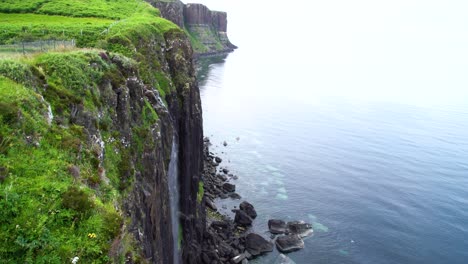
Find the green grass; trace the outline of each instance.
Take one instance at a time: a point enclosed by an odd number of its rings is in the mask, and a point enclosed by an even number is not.
[[[0,148],[0,166],[8,171],[8,175],[0,183],[0,207],[2,211],[0,218],[0,244],[9,246],[0,247],[0,260],[12,263],[67,263],[71,257],[77,256],[86,263],[108,263],[107,251],[112,240],[119,231],[121,220],[111,201],[104,202],[100,197],[95,195],[95,191],[72,177],[69,172],[71,164],[80,168],[82,179],[99,173],[92,165],[91,156],[83,152],[78,160],[78,151],[74,142],[82,140],[79,128],[66,128],[55,125],[48,125],[46,119],[47,107],[41,96],[32,89],[0,76],[0,138],[8,143],[7,148]],[[97,238],[88,238],[89,233],[95,233]]]
[[[30,6],[35,7],[38,1],[14,1],[0,2],[0,44],[5,44],[17,41],[30,41],[40,39],[75,39],[79,47],[96,47],[99,42],[124,33],[139,26],[146,26],[154,28],[162,33],[179,28],[176,25],[160,17],[159,11],[141,0],[115,0],[111,1],[101,0],[76,0],[72,2],[63,0],[50,0],[32,11]]]
[[[78,17],[97,17],[113,19],[122,19],[127,18],[129,14],[140,13],[144,13],[148,12],[156,16],[159,16],[159,11],[155,9],[148,9],[146,4],[142,1],[114,0],[72,0],[74,1],[66,0],[2,0],[0,3],[0,12],[5,13],[34,13],[52,15],[58,15]]]
[[[0,60],[0,209],[0,246],[0,259],[0,263],[69,263],[71,258],[78,256],[81,263],[108,263],[123,256],[109,256],[110,247],[120,231],[123,221],[128,221],[116,211],[115,205],[120,204],[133,180],[136,167],[140,166],[141,151],[154,145],[151,130],[160,119],[146,98],[138,108],[132,131],[133,137],[129,147],[123,144],[115,122],[115,111],[109,102],[116,95],[112,89],[125,83],[128,74],[137,73],[147,85],[157,88],[163,97],[174,91],[171,78],[161,65],[158,55],[161,50],[159,43],[165,43],[166,33],[182,33],[176,25],[160,17],[158,10],[139,0],[77,0],[73,1],[57,0],[0,0],[0,44],[21,40],[26,41],[41,39],[75,39],[78,46],[85,49],[62,52],[51,52]],[[99,129],[105,143],[103,160],[98,159],[100,147],[88,139],[89,130],[73,121],[72,109],[77,106],[94,118],[91,125]],[[123,234],[125,244],[137,252],[130,237]],[[48,109],[48,102],[54,115],[54,122],[49,123],[47,119]],[[108,183],[101,176],[104,168]]]
[[[204,195],[204,184],[201,180],[199,183],[199,186],[197,194],[197,199],[198,203],[201,203],[202,200]]]

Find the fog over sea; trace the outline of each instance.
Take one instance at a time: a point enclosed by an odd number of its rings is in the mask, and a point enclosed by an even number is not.
[[[254,231],[268,237],[267,219],[304,220],[313,224],[314,234],[305,240],[305,249],[287,255],[298,264],[333,263],[397,264],[468,263],[468,28],[468,1],[374,1],[368,0],[293,1],[197,0],[212,9],[228,12],[228,36],[240,48],[223,59],[215,58],[201,60],[199,75],[204,115],[204,131],[213,143],[212,151],[223,157],[223,164],[240,177],[235,182],[239,194],[255,206],[259,215],[254,222]],[[252,263],[272,263],[279,254],[276,250]],[[226,204],[227,212],[240,201],[219,200],[219,208]]]

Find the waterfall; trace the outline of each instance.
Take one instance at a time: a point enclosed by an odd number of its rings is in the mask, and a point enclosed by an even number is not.
[[[179,199],[178,176],[178,144],[176,136],[174,136],[172,146],[171,157],[168,170],[168,178],[170,203],[173,241],[173,249],[174,247],[173,256],[173,264],[180,264],[180,259],[179,236],[179,219],[178,215],[179,211]]]

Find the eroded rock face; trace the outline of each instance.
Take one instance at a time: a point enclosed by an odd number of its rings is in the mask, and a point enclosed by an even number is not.
[[[181,1],[177,0],[170,1],[156,0],[145,0],[160,10],[162,17],[163,17],[173,22],[183,29],[185,27],[192,36],[196,37],[198,42],[202,44],[202,47],[196,46],[195,56],[231,52],[237,47],[230,42],[227,36],[227,12],[212,11],[206,6],[202,4],[188,4],[184,5]]]
[[[170,1],[150,0],[145,0],[153,6],[159,9],[161,13],[161,16],[168,20],[169,20],[176,24],[180,27],[183,28],[184,24],[184,15],[183,17],[184,4],[180,1]]]

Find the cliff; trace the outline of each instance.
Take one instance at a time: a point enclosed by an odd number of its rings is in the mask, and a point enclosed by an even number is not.
[[[146,0],[160,10],[163,17],[175,23],[185,30],[190,39],[196,55],[206,55],[231,52],[237,47],[230,42],[227,33],[227,12],[212,11],[204,5],[200,4],[184,4],[180,1],[176,0],[172,1],[152,0]]]
[[[159,11],[138,1],[95,1],[95,6],[88,6],[78,1],[71,3],[57,0],[33,6],[28,2],[0,2],[0,15],[10,21],[0,26],[3,42],[21,39],[27,34],[28,39],[74,37],[79,46],[71,50],[63,49],[30,55],[11,54],[0,60],[0,191],[0,228],[0,262],[13,263],[68,263],[74,258],[80,263],[178,263],[180,254],[183,263],[199,263],[202,237],[204,230],[204,207],[197,202],[202,161],[203,138],[201,101],[192,61],[193,51],[186,34],[174,24],[159,17]],[[170,213],[175,206],[180,207],[180,216]],[[180,200],[172,201],[171,192],[178,192]],[[170,186],[172,176],[179,180],[177,186]]]

